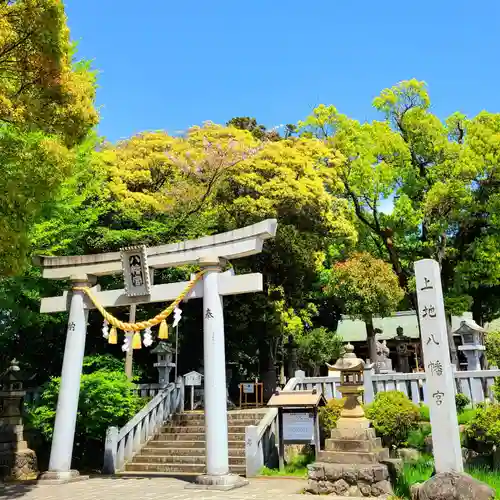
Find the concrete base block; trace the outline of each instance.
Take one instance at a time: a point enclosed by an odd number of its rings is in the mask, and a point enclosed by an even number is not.
[[[80,475],[79,471],[75,470],[68,471],[60,472],[52,471],[48,471],[44,473],[39,477],[39,481],[43,482],[45,484],[64,484],[72,482],[80,481],[89,479],[89,476],[84,476]]]
[[[185,489],[197,489],[223,491],[227,491],[248,485],[249,481],[235,474],[213,475],[205,474],[197,477],[195,483],[186,485]]]

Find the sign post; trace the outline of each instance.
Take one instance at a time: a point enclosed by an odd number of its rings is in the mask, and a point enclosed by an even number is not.
[[[318,408],[326,404],[326,401],[321,392],[315,389],[308,391],[278,391],[269,399],[268,406],[278,408],[278,414],[279,464],[280,470],[284,470],[284,448],[285,444],[314,444],[316,457],[320,450],[320,438],[319,429]]]
[[[203,376],[200,372],[192,371],[185,375],[184,376],[185,386],[190,386],[190,410],[193,411],[194,407],[194,390],[195,386],[201,386]]]
[[[463,472],[463,465],[455,399],[455,389],[454,376],[451,364],[448,339],[440,270],[438,262],[430,259],[426,259],[415,262],[415,272],[417,292],[418,310],[421,328],[421,338],[425,368],[432,435],[436,472]]]

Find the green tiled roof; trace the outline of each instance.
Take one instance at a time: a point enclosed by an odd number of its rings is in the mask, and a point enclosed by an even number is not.
[[[403,334],[408,337],[418,339],[419,335],[418,324],[416,314],[412,311],[402,311],[396,313],[390,317],[373,319],[374,327],[382,330],[382,334],[377,335],[377,339],[384,340],[392,339],[397,336],[397,328],[401,326],[403,329]],[[345,342],[351,342],[366,341],[366,330],[365,323],[360,320],[353,320],[344,315],[338,325],[337,332]],[[457,330],[460,326],[461,321],[467,319],[472,319],[472,314],[468,312],[460,316],[452,316],[452,327],[453,331]],[[500,321],[498,321],[498,329],[500,329]]]

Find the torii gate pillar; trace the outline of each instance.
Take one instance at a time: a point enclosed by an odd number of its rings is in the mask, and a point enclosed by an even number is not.
[[[230,486],[236,482],[242,482],[241,477],[229,475],[228,440],[227,406],[226,393],[226,372],[223,303],[223,299],[218,290],[219,274],[221,270],[221,264],[218,257],[213,258],[204,258],[200,260],[200,267],[206,270],[203,280],[203,327],[204,357],[204,375],[206,380],[204,393],[205,403],[206,451],[207,474],[199,477],[196,483],[211,485],[217,484]]]

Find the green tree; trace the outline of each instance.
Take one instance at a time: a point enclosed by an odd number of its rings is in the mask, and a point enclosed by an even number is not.
[[[376,349],[375,330],[373,324],[373,316],[385,317],[391,315],[397,308],[405,293],[399,286],[397,277],[388,263],[376,258],[365,252],[352,255],[348,260],[335,264],[328,274],[325,290],[326,293],[335,297],[342,303],[343,311],[353,317],[364,321],[366,325],[367,338],[371,361],[375,360],[377,356]]]
[[[63,4],[57,0],[19,0],[0,3],[0,9],[0,159],[3,169],[0,209],[0,275],[18,273],[25,262],[29,245],[29,231],[51,201],[57,196],[60,185],[71,175],[74,158],[73,152],[69,150],[84,140],[90,130],[97,122],[97,114],[93,104],[95,93],[95,77],[87,63],[73,63],[74,47],[70,41]]]
[[[313,376],[318,376],[321,367],[330,362],[335,361],[340,357],[342,350],[343,342],[341,337],[323,327],[319,327],[305,332],[297,337],[298,350],[297,354],[301,369],[307,369],[311,371]]]

